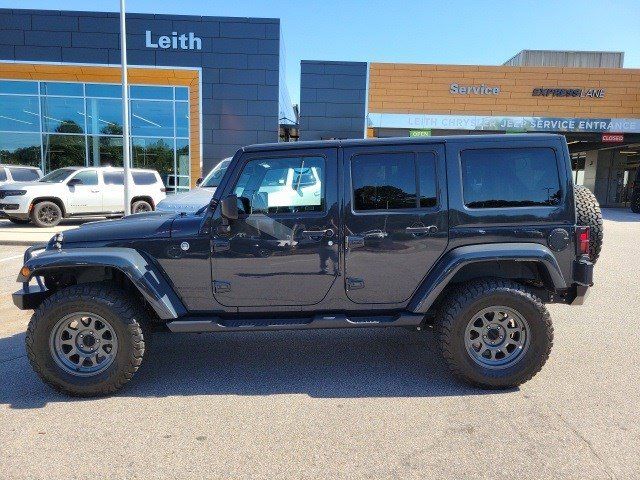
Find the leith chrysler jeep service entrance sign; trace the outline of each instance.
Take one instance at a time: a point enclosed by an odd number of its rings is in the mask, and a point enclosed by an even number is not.
[[[457,83],[451,83],[450,86],[450,94],[471,95],[498,95],[500,92],[500,87],[496,86],[488,86],[484,84],[478,85],[472,85],[464,86]]]
[[[367,117],[368,127],[377,128],[397,128],[414,130],[421,129],[468,130],[542,132],[604,132],[627,133],[640,133],[640,118],[572,118],[538,117],[494,116],[454,115],[436,115],[381,113],[369,113]]]
[[[146,29],[145,36],[145,44],[146,48],[161,49],[202,50],[202,40],[192,32],[185,33],[178,35],[178,32],[172,32],[170,36],[166,35],[158,36],[154,42],[154,37],[152,31]]]

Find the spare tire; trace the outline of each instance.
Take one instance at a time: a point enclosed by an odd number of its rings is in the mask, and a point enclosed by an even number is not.
[[[586,187],[579,185],[574,185],[574,193],[576,206],[577,220],[577,225],[590,226],[590,236],[589,257],[592,262],[596,263],[601,251],[603,240],[603,220],[601,210],[598,202],[594,194]]]

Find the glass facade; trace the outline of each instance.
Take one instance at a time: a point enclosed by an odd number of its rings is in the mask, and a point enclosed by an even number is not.
[[[45,174],[57,168],[68,166],[123,166],[121,86],[116,84],[99,84],[75,82],[24,81],[0,80],[0,163],[30,165],[40,167]],[[131,85],[130,90],[131,166],[156,169],[169,189],[186,190],[190,185],[189,116],[189,87]]]

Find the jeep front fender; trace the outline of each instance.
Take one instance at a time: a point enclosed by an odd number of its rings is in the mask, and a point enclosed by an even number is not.
[[[467,265],[475,263],[493,261],[536,262],[546,270],[556,290],[567,288],[566,283],[556,259],[550,250],[543,245],[534,243],[496,243],[465,246],[456,248],[446,253],[434,266],[413,296],[407,308],[410,312],[419,313],[426,313],[433,303],[459,270]]]
[[[186,313],[186,309],[167,281],[154,265],[149,262],[135,249],[125,248],[76,248],[78,249],[47,250],[27,260],[17,279],[18,282],[28,283],[31,278],[55,271],[61,271],[72,268],[93,267],[106,267],[118,270],[124,274],[136,287],[158,315],[160,319],[166,320],[178,318]],[[29,272],[27,276],[22,274],[27,268]]]

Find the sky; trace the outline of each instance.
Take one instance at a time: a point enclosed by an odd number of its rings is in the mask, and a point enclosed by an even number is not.
[[[442,1],[312,0],[285,1],[239,0],[127,0],[127,10],[131,12],[200,15],[281,18],[282,39],[285,43],[287,84],[293,103],[299,103],[300,60],[329,60],[499,65],[523,49],[625,51],[625,67],[640,68],[640,0],[556,0],[523,1],[459,0]],[[70,10],[119,11],[119,0],[66,0],[62,3],[45,0],[0,0],[0,8],[20,8],[49,9],[54,5]]]

